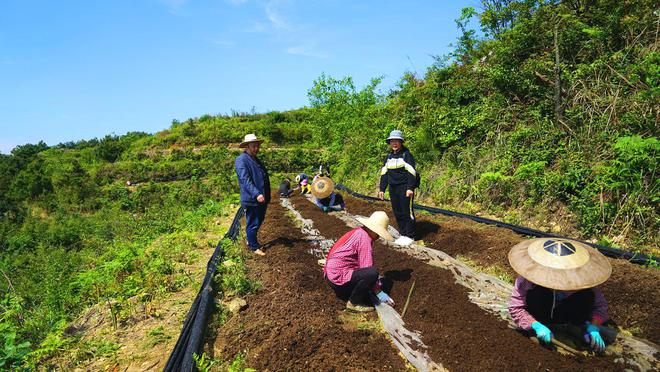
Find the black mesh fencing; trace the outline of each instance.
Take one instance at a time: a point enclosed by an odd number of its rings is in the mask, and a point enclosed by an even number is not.
[[[196,370],[193,356],[195,353],[199,354],[203,344],[208,318],[213,308],[213,301],[214,293],[212,285],[213,277],[217,269],[217,265],[224,259],[224,250],[222,246],[222,240],[228,238],[235,240],[238,235],[240,228],[240,220],[245,210],[241,206],[237,212],[228,231],[218,243],[208,263],[205,277],[201,287],[187,315],[180,335],[169,357],[166,365],[163,371],[192,371]]]
[[[464,218],[472,220],[476,222],[493,225],[511,230],[524,235],[536,237],[550,237],[575,240],[599,250],[603,254],[608,257],[627,260],[632,263],[644,265],[652,264],[656,265],[660,262],[660,258],[643,254],[625,251],[579,240],[571,238],[567,238],[556,234],[528,228],[507,223],[495,220],[467,214],[438,208],[414,204],[414,208],[418,210],[423,210],[435,214],[440,214]],[[380,199],[358,193],[339,183],[336,188],[344,191],[358,198],[371,201],[381,201]]]

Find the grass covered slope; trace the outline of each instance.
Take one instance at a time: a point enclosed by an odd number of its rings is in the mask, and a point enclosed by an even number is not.
[[[383,140],[391,129],[403,129],[422,174],[421,200],[429,204],[496,216],[509,222],[550,230],[586,239],[592,239],[658,255],[660,183],[657,173],[660,148],[658,137],[660,100],[658,19],[658,2],[641,0],[557,1],[528,0],[518,1],[482,0],[482,13],[467,7],[456,22],[462,33],[451,56],[442,57],[422,75],[405,73],[397,88],[387,94],[378,93],[378,79],[359,90],[351,80],[321,76],[309,92],[315,140],[326,142],[339,180],[365,193],[374,193],[386,148]],[[468,26],[478,19],[482,37]]]
[[[0,346],[0,368],[36,363],[65,351],[82,361],[100,355],[116,355],[117,344],[99,344],[66,331],[71,322],[90,309],[106,308],[116,330],[128,325],[136,312],[195,285],[191,261],[207,259],[201,256],[220,232],[208,222],[231,213],[238,199],[233,164],[242,136],[252,131],[266,140],[261,156],[271,173],[274,187],[281,178],[327,164],[336,180],[365,193],[375,192],[386,147],[384,140],[391,129],[403,129],[423,179],[417,198],[424,203],[488,215],[510,222],[660,255],[660,182],[657,174],[660,145],[658,138],[660,98],[658,31],[660,21],[657,2],[646,0],[614,1],[483,0],[483,10],[465,9],[456,22],[462,33],[451,56],[441,57],[422,75],[406,73],[392,92],[379,92],[379,78],[359,89],[350,78],[319,77],[309,91],[310,107],[294,111],[210,116],[173,122],[170,128],[156,134],[134,133],[54,146],[39,144],[19,146],[0,159]],[[469,28],[478,18],[481,34]]]
[[[189,302],[195,297],[188,290],[197,286],[205,264],[222,231],[218,228],[235,208],[238,201],[233,159],[240,153],[237,144],[245,132],[268,133],[268,145],[278,150],[263,153],[273,175],[318,162],[316,152],[284,147],[289,140],[304,141],[304,126],[294,122],[304,111],[261,115],[225,117],[204,117],[182,123],[174,122],[170,129],[153,135],[135,133],[49,147],[42,143],[16,147],[9,156],[0,155],[0,292],[0,338],[0,369],[25,364],[36,365],[52,356],[69,355],[71,366],[89,359],[107,357],[110,361],[122,346],[121,339],[108,336],[92,339],[83,333],[72,331],[72,322],[91,309],[105,320],[108,332],[125,333],[142,317],[151,318],[162,310],[153,310],[178,293],[188,293]],[[176,339],[178,329],[173,329],[163,340]]]

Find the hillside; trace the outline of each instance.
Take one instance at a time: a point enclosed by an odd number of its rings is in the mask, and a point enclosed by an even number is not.
[[[209,252],[226,228],[227,219],[237,207],[237,184],[232,165],[243,135],[252,131],[267,140],[261,155],[270,172],[274,186],[284,177],[325,164],[335,179],[369,195],[376,191],[378,172],[387,149],[383,140],[392,128],[402,129],[423,177],[418,202],[484,215],[510,222],[655,255],[660,255],[660,179],[657,174],[660,145],[658,139],[660,96],[659,8],[656,1],[483,1],[484,10],[466,9],[456,23],[463,33],[451,56],[441,57],[423,74],[406,72],[395,89],[382,93],[378,77],[365,87],[355,87],[351,78],[319,77],[309,90],[309,107],[286,112],[205,116],[172,122],[168,130],[153,134],[137,132],[51,146],[42,143],[19,146],[9,155],[0,155],[0,323],[1,335],[0,367],[37,364],[66,355],[72,364],[115,355],[120,345],[107,341],[101,332],[93,338],[70,328],[85,314],[104,313],[105,331],[118,333],[172,301],[191,302]],[[177,321],[164,329],[145,324],[146,343],[170,345],[177,336]],[[481,28],[478,33],[468,27],[477,17]]]

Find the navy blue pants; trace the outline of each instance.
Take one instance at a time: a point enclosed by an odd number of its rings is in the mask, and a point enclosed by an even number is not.
[[[415,219],[413,205],[413,201],[414,197],[406,197],[406,193],[407,189],[406,185],[400,184],[402,185],[389,185],[391,203],[394,215],[395,215],[399,229],[399,233],[414,240],[415,238]]]
[[[257,233],[265,218],[267,208],[267,204],[263,203],[256,206],[245,206],[246,226],[246,231],[248,246],[250,250],[254,251],[260,248],[260,245],[257,238]]]

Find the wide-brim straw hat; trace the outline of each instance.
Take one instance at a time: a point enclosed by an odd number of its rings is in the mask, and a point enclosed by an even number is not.
[[[322,199],[327,197],[331,195],[334,190],[334,182],[329,178],[324,176],[320,176],[314,181],[311,186],[311,194],[317,198]]]
[[[356,220],[366,227],[373,231],[383,238],[389,241],[394,240],[392,236],[388,231],[387,228],[389,224],[389,218],[385,212],[381,211],[374,211],[369,218],[360,217],[356,217]]]
[[[611,265],[604,255],[594,248],[573,240],[557,238],[538,238],[524,241],[514,246],[510,251],[508,255],[509,262],[516,272],[533,283],[547,288],[564,291],[572,291],[590,288],[594,287],[604,282],[610,277],[612,270]]]
[[[247,146],[247,144],[255,142],[261,143],[264,141],[259,139],[258,139],[255,134],[251,133],[244,136],[244,141],[239,144],[239,148],[243,148]]]

